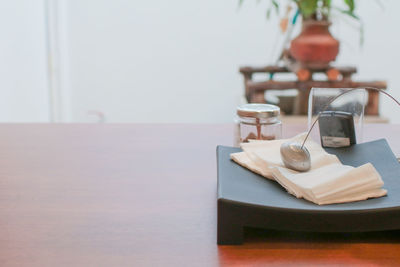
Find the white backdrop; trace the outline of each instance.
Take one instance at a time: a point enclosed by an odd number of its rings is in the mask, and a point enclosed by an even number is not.
[[[2,1],[0,11],[0,32],[1,36],[0,45],[0,122],[46,122],[50,120],[49,104],[48,76],[45,17],[45,9],[44,1],[20,0],[15,1]]]
[[[150,1],[106,0],[48,0],[58,2],[54,11],[57,18],[55,29],[49,33],[58,43],[56,51],[59,85],[52,89],[58,91],[59,101],[55,107],[60,115],[57,120],[68,122],[89,122],[99,120],[94,114],[103,113],[107,122],[231,122],[237,104],[242,103],[243,83],[237,68],[242,65],[266,65],[274,61],[273,53],[278,35],[277,18],[267,21],[265,17],[266,1],[258,5],[255,0],[247,0],[239,10],[237,1],[218,1],[208,0],[196,1],[174,0],[169,1],[157,0]],[[342,42],[338,64],[358,65],[359,73],[355,78],[364,80],[383,79],[389,81],[390,92],[400,99],[400,80],[397,66],[400,61],[398,30],[400,19],[396,11],[400,9],[400,1],[392,0],[385,1],[385,10],[381,10],[375,1],[359,1],[359,13],[365,21],[365,44],[360,48],[358,30],[354,28],[354,24],[335,19],[332,31]],[[47,105],[48,97],[43,89],[48,83],[41,58],[45,58],[42,38],[43,34],[42,1],[35,1],[42,4],[30,9],[29,15],[10,13],[8,19],[16,22],[0,27],[13,29],[36,21],[32,26],[37,38],[29,39],[32,33],[26,33],[23,37],[15,36],[8,32],[6,38],[15,38],[14,42],[21,42],[25,49],[31,49],[29,56],[41,63],[23,66],[33,71],[22,74],[19,69],[26,60],[22,59],[17,48],[7,54],[13,55],[0,63],[7,78],[1,80],[3,104],[0,121],[42,121],[51,117],[51,108]],[[400,122],[394,105],[382,96],[381,113],[395,122]],[[20,90],[30,103],[11,93],[4,94],[11,91]],[[8,80],[24,81],[15,85],[18,89],[10,88]],[[27,9],[31,2],[19,0],[20,5]],[[5,67],[11,62],[17,62],[14,68]],[[42,107],[41,111],[32,112],[32,107]],[[26,111],[18,113],[14,105],[18,106]],[[18,5],[9,0],[8,5]],[[33,96],[29,88],[35,88]]]

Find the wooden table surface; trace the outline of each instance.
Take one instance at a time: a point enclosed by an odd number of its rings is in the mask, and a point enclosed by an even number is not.
[[[215,149],[217,144],[232,145],[232,125],[134,124],[18,124],[0,124],[0,266],[211,266],[224,265],[235,266],[280,265],[309,266],[322,264],[371,266],[400,264],[400,232],[371,233],[367,234],[318,234],[252,230],[246,231],[245,245],[239,246],[216,246],[216,164]],[[386,136],[396,154],[400,155],[400,125],[377,125],[365,127],[367,140]],[[284,135],[288,136],[304,130],[303,126],[289,125],[284,128]]]

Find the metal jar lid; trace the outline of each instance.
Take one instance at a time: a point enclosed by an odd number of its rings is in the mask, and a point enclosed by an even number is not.
[[[246,117],[264,119],[275,117],[277,117],[280,113],[280,109],[278,106],[267,104],[245,104],[238,107],[237,108],[237,115],[241,117]]]

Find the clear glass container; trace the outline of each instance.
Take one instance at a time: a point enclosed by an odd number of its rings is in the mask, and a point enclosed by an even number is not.
[[[271,140],[280,139],[282,135],[282,124],[279,119],[280,109],[278,106],[266,104],[246,104],[238,107],[237,109],[235,141],[236,146],[243,142],[247,142],[250,140]]]
[[[368,92],[364,89],[354,90],[347,88],[312,88],[310,92],[308,106],[308,131],[320,112],[322,112],[326,105],[341,93],[352,90],[352,91],[341,96],[335,100],[327,107],[326,111],[340,111],[352,114],[353,115],[354,125],[357,143],[362,143],[363,137],[364,113],[368,98]],[[320,139],[320,134],[318,130],[318,125],[315,125],[314,129],[311,135],[316,140]]]

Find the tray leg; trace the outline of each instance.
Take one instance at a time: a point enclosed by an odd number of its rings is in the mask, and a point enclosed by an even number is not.
[[[234,214],[238,214],[233,207],[229,206],[229,204],[218,201],[218,216],[217,239],[217,245],[239,245],[243,243],[244,229],[243,225],[240,222],[240,217]]]

